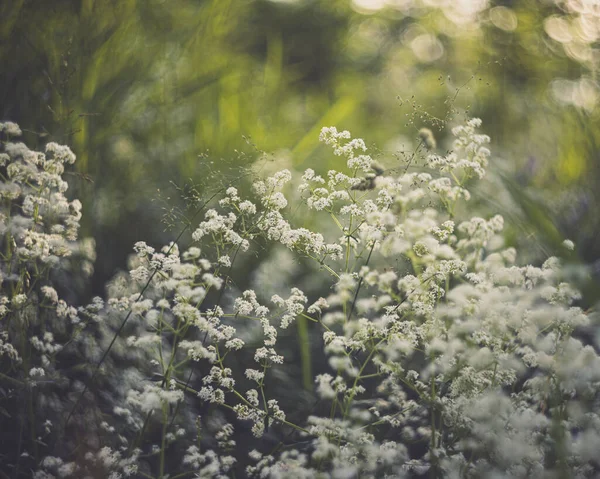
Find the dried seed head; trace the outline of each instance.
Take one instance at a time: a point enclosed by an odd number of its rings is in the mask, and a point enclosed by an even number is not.
[[[374,161],[371,164],[371,168],[375,173],[377,176],[381,176],[384,172],[385,171],[384,169],[378,162]]]
[[[375,187],[375,181],[376,175],[372,174],[367,174],[362,180],[361,178],[361,182],[351,187],[351,190],[365,191],[374,189]]]
[[[436,148],[436,141],[432,131],[427,128],[420,128],[418,135],[421,140],[423,145],[425,146],[427,150],[431,150]]]

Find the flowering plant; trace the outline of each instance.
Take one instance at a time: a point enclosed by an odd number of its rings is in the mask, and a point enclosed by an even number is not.
[[[423,173],[386,170],[367,154],[364,142],[334,128],[323,128],[320,139],[347,162],[345,169],[322,176],[309,168],[301,178],[298,201],[331,221],[315,230],[291,222],[286,192],[294,176],[286,169],[253,184],[254,197],[245,198],[230,185],[216,205],[208,205],[192,234],[193,244],[182,251],[175,242],[159,250],[138,241],[129,271],[110,282],[106,304],[98,298],[87,307],[74,308],[59,297],[52,278],[71,266],[67,259],[88,250],[75,242],[81,204],[64,199],[66,184],[60,178],[65,164],[76,160],[68,148],[49,143],[45,154],[29,151],[24,144],[5,142],[1,154],[3,251],[2,316],[0,323],[0,375],[2,391],[21,428],[15,448],[0,461],[17,476],[29,469],[39,479],[62,477],[416,477],[591,477],[598,470],[600,358],[578,333],[591,324],[591,315],[573,305],[581,296],[565,279],[559,258],[548,258],[541,267],[517,266],[517,251],[502,244],[503,217],[467,217],[470,185],[485,175],[489,160],[488,137],[477,132],[481,122],[474,118],[453,129],[453,151],[444,155],[429,154]],[[308,288],[291,287],[285,295],[238,288],[234,282],[236,261],[267,245],[314,266]],[[298,363],[288,359],[294,322],[301,341],[308,341],[318,363],[314,392],[299,383]],[[61,356],[67,352],[84,365],[75,373]],[[1,130],[10,135],[18,133],[17,125],[3,124]]]

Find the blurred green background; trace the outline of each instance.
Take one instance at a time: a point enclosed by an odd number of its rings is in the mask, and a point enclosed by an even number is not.
[[[181,203],[181,192],[172,185],[196,184],[199,192],[239,177],[240,171],[268,151],[274,167],[334,166],[336,158],[317,142],[321,126],[337,125],[377,146],[390,167],[418,145],[417,132],[422,126],[433,129],[443,154],[450,127],[467,115],[483,118],[483,131],[492,137],[493,166],[505,192],[496,196],[497,189],[480,191],[479,199],[509,217],[515,226],[507,231],[508,241],[525,246],[524,259],[535,261],[557,252],[564,237],[576,241],[578,259],[600,271],[600,229],[600,86],[597,74],[600,61],[600,6],[596,0],[510,1],[466,0],[50,0],[42,1],[11,0],[0,3],[0,120],[16,121],[25,131],[23,140],[33,147],[51,140],[69,144],[78,156],[77,173],[69,178],[72,194],[84,202],[83,235],[96,238],[98,257],[93,287],[97,293],[118,268],[122,268],[135,240],[161,244],[176,236],[160,222],[165,209]]]

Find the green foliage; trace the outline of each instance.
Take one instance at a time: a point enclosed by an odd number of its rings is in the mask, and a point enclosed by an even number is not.
[[[585,60],[588,49],[597,54],[596,42],[574,48],[555,40],[547,19],[555,15],[570,21],[578,17],[568,2],[493,2],[472,13],[451,2],[437,9],[415,0],[396,7],[366,10],[361,1],[303,0],[292,2],[222,0],[18,1],[0,5],[0,106],[0,116],[21,124],[31,145],[50,139],[71,144],[79,159],[78,170],[82,175],[74,188],[88,213],[82,229],[98,239],[100,261],[98,286],[111,274],[133,242],[142,237],[164,242],[173,235],[155,226],[162,212],[159,204],[147,205],[158,189],[173,197],[170,181],[180,186],[190,180],[201,188],[223,182],[222,172],[233,167],[246,168],[256,151],[275,151],[284,144],[290,148],[275,155],[281,166],[332,168],[315,138],[322,124],[335,124],[361,133],[369,143],[393,139],[385,148],[413,150],[420,127],[431,127],[437,135],[464,110],[481,117],[510,163],[511,174],[558,199],[563,189],[581,193],[576,201],[598,205],[593,193],[600,180],[594,166],[599,150],[598,107],[578,108],[553,99],[553,91],[582,76],[594,82],[597,62]],[[583,243],[594,249],[590,239],[599,226],[593,214],[580,221]],[[560,203],[551,208],[563,233],[568,235],[569,213]],[[597,250],[587,258],[589,263],[600,256]],[[546,230],[539,231],[542,242],[546,240]]]

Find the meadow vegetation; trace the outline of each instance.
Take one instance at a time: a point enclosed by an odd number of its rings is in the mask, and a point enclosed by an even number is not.
[[[592,477],[598,472],[600,359],[589,339],[595,315],[576,306],[582,295],[569,283],[560,257],[549,257],[538,267],[519,263],[518,251],[503,241],[504,218],[498,214],[481,217],[469,204],[472,186],[483,179],[492,156],[479,119],[468,119],[452,129],[451,150],[439,155],[431,131],[420,132],[428,153],[414,157],[422,171],[386,167],[368,154],[365,142],[333,127],[322,128],[320,137],[343,167],[321,175],[309,168],[299,178],[286,169],[252,181],[252,192],[244,197],[233,184],[202,203],[191,221],[191,244],[172,243],[156,248],[142,241],[136,242],[127,273],[120,273],[107,284],[107,296],[78,307],[63,297],[69,283],[83,282],[93,269],[94,243],[77,239],[82,203],[65,197],[68,186],[62,175],[76,160],[70,148],[50,142],[41,153],[18,141],[21,131],[15,123],[2,123],[1,177],[2,279],[0,346],[3,477],[67,478],[292,477]],[[237,288],[236,265],[245,257],[265,248],[271,253],[260,267],[262,278],[276,277],[286,265],[303,264],[311,274],[282,293],[282,285],[259,281],[257,290]],[[307,229],[300,220],[311,216],[318,228]],[[566,239],[562,256],[567,257],[575,246]]]

